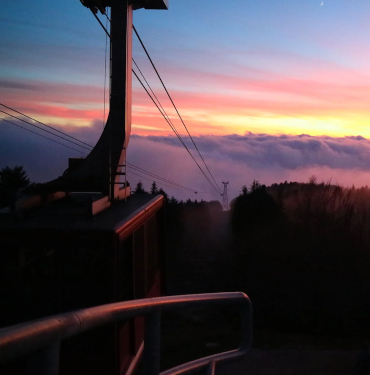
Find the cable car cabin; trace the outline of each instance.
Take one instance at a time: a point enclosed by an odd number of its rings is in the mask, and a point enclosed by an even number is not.
[[[11,325],[58,313],[114,302],[162,295],[163,289],[164,205],[163,196],[145,195],[133,195],[94,215],[94,203],[104,201],[99,194],[87,193],[72,193],[64,197],[27,211],[21,216],[9,213],[0,215],[0,296],[1,300],[0,327]],[[139,358],[143,348],[144,320],[140,317],[96,330],[61,343],[60,374],[129,374]],[[11,364],[0,366],[1,374],[22,374],[26,367],[26,360]]]

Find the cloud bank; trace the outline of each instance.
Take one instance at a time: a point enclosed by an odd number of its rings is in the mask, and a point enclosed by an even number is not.
[[[250,185],[254,178],[267,185],[277,182],[291,181],[306,182],[313,173],[321,180],[348,186],[361,186],[369,184],[370,176],[370,140],[360,136],[337,137],[300,135],[275,135],[247,133],[243,135],[226,135],[222,136],[208,135],[193,137],[207,164],[220,187],[223,181],[230,181],[230,199],[238,195],[243,184]],[[158,182],[169,194],[181,199],[202,199],[209,200],[221,198],[202,175],[199,169],[175,136],[148,136],[132,135],[128,149],[128,161],[133,164],[178,183],[198,191],[197,195],[184,190],[172,189]],[[68,157],[79,157],[83,155],[13,126],[0,120],[0,168],[7,166],[23,165],[32,180],[38,182],[47,181],[61,175],[67,166]],[[102,129],[102,122],[97,122],[87,128],[72,127],[63,129],[79,139],[91,144],[95,143]],[[141,179],[148,190],[153,179],[141,178],[129,172],[127,177],[133,186]],[[202,167],[203,165],[191,142],[187,141],[187,146]]]
[[[314,174],[321,180],[337,183],[347,186],[355,185],[360,186],[368,184],[370,173],[370,141],[360,136],[354,136],[337,138],[325,136],[293,135],[273,135],[248,133],[243,136],[237,135],[213,136],[199,136],[194,139],[212,173],[221,186],[221,181],[230,180],[230,196],[236,196],[244,184],[249,185],[255,178],[266,184],[288,181],[308,181],[309,177]],[[148,165],[162,175],[168,173],[167,178],[171,178],[171,173],[184,184],[194,183],[199,190],[212,190],[176,137],[148,136],[149,137],[133,136],[130,146],[130,157],[132,162],[142,166]],[[188,146],[192,153],[196,155],[194,148],[188,141]]]
[[[215,136],[215,135],[192,137],[207,160],[226,161],[240,165],[244,165],[254,169],[273,170],[294,170],[311,167],[327,167],[331,169],[342,169],[351,170],[356,169],[364,171],[370,171],[370,141],[361,136],[338,137],[301,135],[275,135],[247,133],[245,136],[235,135]],[[152,136],[144,137],[135,135],[132,137],[141,140],[146,140],[154,144],[165,144],[179,149],[181,145],[175,136]],[[194,152],[194,146],[188,141],[188,147]]]

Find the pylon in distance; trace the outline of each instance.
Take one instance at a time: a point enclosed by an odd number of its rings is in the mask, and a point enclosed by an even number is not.
[[[227,185],[230,183],[228,182],[222,182],[224,186],[224,191],[222,195],[223,196],[222,209],[224,211],[229,211],[228,195],[227,192]]]

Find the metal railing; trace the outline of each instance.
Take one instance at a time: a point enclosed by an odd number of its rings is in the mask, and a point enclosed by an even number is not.
[[[59,358],[60,342],[68,338],[89,330],[111,323],[141,315],[145,315],[145,327],[143,360],[146,375],[167,375],[184,374],[197,369],[207,368],[207,375],[215,374],[216,363],[232,360],[245,355],[251,345],[252,339],[252,307],[248,296],[241,292],[233,292],[231,293],[219,293],[162,297],[121,302],[94,307],[54,316],[31,322],[5,328],[0,330],[0,363],[11,361],[25,355],[29,355],[28,369],[29,374],[46,375],[57,375],[59,370]],[[221,353],[195,360],[160,373],[160,317],[161,311],[200,306],[218,305],[220,304],[230,305],[228,304],[238,305],[241,313],[241,341],[239,349]]]

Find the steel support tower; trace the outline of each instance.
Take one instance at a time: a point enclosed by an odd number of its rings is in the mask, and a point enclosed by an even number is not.
[[[224,186],[224,190],[222,196],[223,196],[222,209],[224,211],[229,211],[228,195],[227,192],[227,185],[230,183],[228,182],[222,182]]]

